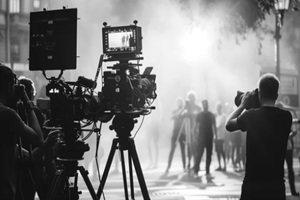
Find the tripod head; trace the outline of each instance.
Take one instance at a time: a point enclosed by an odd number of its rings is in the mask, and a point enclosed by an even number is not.
[[[128,148],[128,141],[131,136],[131,131],[133,130],[134,126],[134,125],[137,121],[132,115],[132,114],[125,113],[123,114],[119,114],[115,115],[114,120],[113,118],[112,124],[109,128],[111,129],[109,130],[114,130],[116,133],[116,135],[119,139],[121,145],[124,150],[127,150]]]

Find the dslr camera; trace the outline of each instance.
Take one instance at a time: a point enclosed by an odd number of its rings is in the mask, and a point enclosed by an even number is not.
[[[258,90],[257,88],[255,89],[254,90],[250,92],[249,103],[247,107],[245,108],[246,110],[253,109],[260,107],[260,104],[258,94]],[[240,91],[237,91],[237,94],[234,100],[236,106],[239,106],[241,104],[242,98],[243,98],[245,93]]]

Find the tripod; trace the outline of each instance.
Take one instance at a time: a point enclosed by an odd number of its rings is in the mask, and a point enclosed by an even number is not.
[[[104,186],[107,178],[116,149],[119,149],[121,158],[123,181],[125,197],[126,200],[129,200],[128,191],[126,173],[124,154],[124,151],[128,150],[129,179],[130,178],[131,199],[135,199],[134,196],[133,174],[132,165],[133,162],[135,169],[141,190],[144,200],[150,200],[150,199],[145,181],[135,146],[134,139],[130,137],[131,135],[130,133],[134,126],[134,120],[126,114],[119,114],[121,115],[116,115],[113,121],[111,128],[115,130],[117,134],[117,138],[113,139],[113,140],[110,152],[104,171],[97,194],[99,200],[102,194]]]
[[[78,161],[83,159],[81,158],[83,153],[89,149],[87,145],[80,141],[78,141],[67,145],[63,148],[61,153],[62,157],[57,159],[58,163],[57,168],[47,196],[46,200],[63,200],[67,199],[74,200],[78,200],[80,192],[79,193],[77,183],[78,179],[78,175],[77,170],[79,170],[90,193],[93,200],[98,200],[97,196],[90,181],[88,177],[88,171],[82,166],[78,166]],[[74,183],[70,184],[71,177],[74,177]],[[71,155],[76,151],[77,155]]]

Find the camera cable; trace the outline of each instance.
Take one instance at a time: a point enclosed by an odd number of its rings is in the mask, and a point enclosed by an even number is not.
[[[143,114],[142,120],[140,124],[133,137],[133,139],[134,139],[142,126],[142,125],[144,121],[145,116]]]

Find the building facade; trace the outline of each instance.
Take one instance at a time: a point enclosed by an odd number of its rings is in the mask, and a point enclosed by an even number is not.
[[[5,63],[9,65],[13,68],[14,65],[19,66],[23,65],[28,66],[29,48],[29,18],[30,12],[35,11],[40,11],[43,7],[47,6],[47,2],[43,0],[0,0],[0,62]]]

